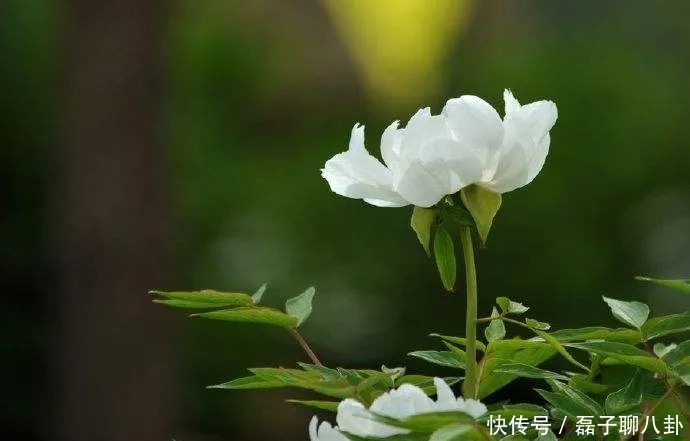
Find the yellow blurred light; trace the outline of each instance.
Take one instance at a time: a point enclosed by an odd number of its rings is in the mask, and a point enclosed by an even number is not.
[[[350,51],[363,77],[365,87],[375,103],[388,107],[398,107],[416,103],[437,93],[443,84],[444,76],[444,60],[461,30],[465,28],[472,11],[473,0],[326,0],[325,4],[343,40]]]

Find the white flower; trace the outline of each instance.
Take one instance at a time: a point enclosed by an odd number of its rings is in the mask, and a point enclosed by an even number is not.
[[[310,441],[349,441],[347,437],[340,432],[337,428],[333,428],[329,422],[322,422],[319,426],[318,419],[315,415],[311,420],[309,426]]]
[[[434,382],[437,392],[437,400],[435,401],[430,398],[417,386],[406,384],[383,394],[376,398],[368,410],[363,404],[351,399],[345,399],[339,405],[336,419],[340,430],[355,435],[365,437],[377,437],[384,438],[393,435],[410,433],[406,429],[390,426],[377,421],[374,414],[399,419],[404,419],[414,415],[437,412],[452,411],[461,411],[477,419],[488,410],[483,404],[475,400],[465,400],[461,397],[456,398],[448,385],[441,378],[435,378]]]
[[[430,207],[447,195],[452,194],[473,183],[497,193],[505,193],[528,184],[541,170],[548,152],[550,141],[549,132],[557,118],[557,107],[552,101],[540,101],[522,106],[507,89],[504,93],[505,116],[502,120],[493,107],[479,97],[467,95],[448,100],[440,115],[432,115],[428,107],[415,112],[405,128],[398,128],[397,121],[388,126],[382,134],[380,150],[384,165],[367,151],[364,145],[364,127],[358,124],[353,127],[348,150],[329,159],[322,170],[322,175],[328,182],[332,191],[340,195],[365,201],[376,206],[397,207],[412,204],[422,207]]]

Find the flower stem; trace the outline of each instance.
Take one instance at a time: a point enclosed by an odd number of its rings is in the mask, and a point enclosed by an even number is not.
[[[477,367],[476,350],[477,306],[478,301],[477,290],[477,283],[473,244],[472,242],[471,231],[469,227],[462,227],[460,234],[462,245],[465,265],[466,283],[466,351],[466,371],[465,380],[463,384],[463,391],[465,396],[471,398],[477,398]]]
[[[307,342],[297,329],[293,328],[289,328],[290,333],[293,335],[300,345],[304,350],[314,364],[318,366],[322,366],[322,364],[316,355]]]

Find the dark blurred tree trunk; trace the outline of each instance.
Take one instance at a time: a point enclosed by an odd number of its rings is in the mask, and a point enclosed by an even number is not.
[[[168,227],[166,163],[161,95],[161,51],[158,45],[164,16],[160,3],[154,0],[64,0],[65,51],[63,79],[65,138],[56,158],[60,169],[57,189],[58,298],[56,303],[59,327],[57,352],[58,380],[56,436],[49,437],[72,441],[122,440],[169,440],[170,360],[161,325],[157,322],[146,294],[147,289],[161,285],[166,270]]]

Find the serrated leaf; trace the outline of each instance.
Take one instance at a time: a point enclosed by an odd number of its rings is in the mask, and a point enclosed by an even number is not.
[[[466,338],[462,337],[451,336],[432,333],[430,336],[439,338],[447,342],[452,343],[463,346],[466,346],[467,340]],[[480,341],[476,341],[476,348],[481,351],[486,351],[486,346]]]
[[[513,301],[506,297],[498,297],[495,302],[500,306],[503,313],[507,313],[520,314],[524,313],[529,310],[529,307],[525,306],[521,303]]]
[[[642,335],[640,331],[626,328],[618,328],[614,329],[603,327],[587,327],[576,329],[566,329],[554,331],[550,333],[554,338],[563,343],[583,341],[594,340],[601,340],[612,341],[635,344],[642,342]]]
[[[468,209],[474,220],[482,243],[486,243],[494,218],[498,211],[501,205],[501,195],[485,189],[476,185],[471,185],[461,189],[461,198],[465,207]]]
[[[285,304],[285,310],[288,315],[295,318],[297,322],[296,326],[300,326],[312,313],[312,303],[315,292],[315,287],[310,287],[297,296],[287,300]]]
[[[224,292],[212,290],[188,291],[163,291],[151,290],[149,294],[163,297],[172,300],[176,302],[167,302],[160,300],[154,301],[170,306],[190,308],[206,308],[236,306],[247,306],[252,305],[252,300],[250,296],[244,293],[232,292]]]
[[[640,370],[638,368],[628,384],[619,390],[608,395],[605,402],[605,406],[607,415],[618,415],[642,404],[643,398],[643,378]]]
[[[504,362],[495,367],[493,371],[496,372],[510,374],[520,377],[539,379],[554,379],[567,381],[569,378],[564,375],[521,363],[515,363],[509,360],[504,360]]]
[[[290,403],[298,404],[306,407],[333,412],[336,412],[340,401],[307,400],[287,399],[286,401]]]
[[[537,320],[529,318],[525,318],[525,323],[532,329],[545,331],[550,329],[551,325],[550,324],[545,322],[541,322]]]
[[[468,424],[452,424],[441,428],[432,433],[431,438],[430,436],[429,441],[461,441],[466,439],[465,434],[471,430],[473,426]]]
[[[663,361],[650,355],[646,352],[634,346],[623,343],[600,341],[590,341],[592,342],[574,343],[570,343],[566,346],[583,350],[607,357],[613,358],[627,364],[640,367],[655,372],[663,373],[666,369]]]
[[[251,297],[254,304],[259,304],[267,287],[267,283],[263,283]]]
[[[263,307],[241,307],[241,308],[213,311],[202,313],[192,314],[191,317],[197,317],[218,320],[238,322],[243,322],[274,325],[285,328],[294,328],[298,323],[297,319],[275,309]]]
[[[504,326],[503,320],[499,319],[500,315],[495,307],[492,310],[491,318],[497,318],[490,321],[489,325],[485,329],[484,333],[487,340],[490,343],[494,341],[500,340],[504,338],[506,334],[505,324]]]
[[[436,232],[434,239],[434,254],[440,277],[446,291],[453,291],[456,279],[456,261],[453,241],[450,235],[442,225]]]
[[[426,253],[430,256],[430,245],[433,226],[437,216],[435,210],[416,206],[414,206],[410,224],[416,234],[419,241]]]
[[[685,313],[666,315],[667,316],[654,317],[648,320],[642,327],[642,332],[646,340],[654,339],[662,336],[686,332],[690,331],[690,312],[683,312]]]
[[[454,368],[465,369],[465,362],[458,357],[453,351],[444,351],[424,350],[422,351],[415,351],[408,354],[410,356],[422,359],[430,363],[442,366]]]
[[[623,301],[602,296],[603,298],[610,308],[614,317],[624,323],[639,329],[642,327],[647,320],[650,311],[648,305],[635,301]]]
[[[283,382],[275,381],[271,381],[255,376],[248,376],[235,379],[228,382],[207,386],[207,389],[230,389],[234,390],[255,389],[280,388],[284,386]]]
[[[683,293],[690,294],[690,279],[656,279],[644,276],[637,276],[636,280],[649,282],[672,289]]]

